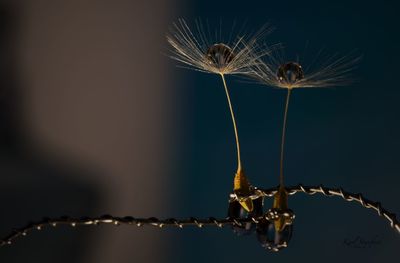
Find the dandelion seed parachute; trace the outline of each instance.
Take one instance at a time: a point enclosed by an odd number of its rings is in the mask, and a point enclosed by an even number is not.
[[[310,72],[304,71],[303,67],[297,62],[287,62],[280,60],[278,56],[272,55],[268,57],[269,61],[255,64],[254,69],[253,76],[260,80],[264,85],[280,88],[287,89],[287,93],[284,112],[283,124],[281,142],[280,165],[280,177],[279,175],[280,184],[279,189],[275,195],[272,211],[276,211],[280,212],[273,222],[261,222],[257,228],[257,236],[259,241],[264,248],[274,251],[278,251],[288,246],[290,240],[293,232],[293,218],[284,216],[290,214],[287,199],[288,195],[284,186],[284,153],[286,129],[289,102],[292,89],[299,88],[324,87],[344,85],[348,83],[348,76],[359,58],[351,59],[344,57],[337,58],[333,57],[320,67]]]
[[[240,74],[245,75],[253,73],[252,68],[258,63],[260,58],[270,53],[271,49],[266,46],[261,46],[257,43],[260,38],[270,32],[271,28],[267,26],[262,27],[260,30],[253,34],[238,36],[232,40],[224,41],[222,35],[212,38],[210,32],[206,33],[201,22],[196,22],[195,31],[190,28],[184,19],[179,19],[170,29],[167,39],[172,48],[170,53],[170,57],[191,69],[207,73],[222,74],[226,75],[231,74]]]
[[[234,193],[241,196],[247,196],[252,194],[252,188],[245,175],[242,168],[239,139],[236,122],[227,84],[224,76],[237,74],[248,75],[252,73],[252,70],[261,57],[269,53],[269,49],[265,47],[261,48],[257,43],[258,38],[268,32],[269,28],[265,27],[252,36],[238,36],[232,41],[224,42],[221,35],[211,43],[210,38],[206,34],[200,22],[196,22],[196,31],[192,31],[186,22],[182,19],[173,25],[166,39],[172,48],[171,53],[171,57],[187,67],[198,71],[217,74],[221,76],[226,95],[234,129],[237,152],[237,162],[238,166],[237,171],[234,177]],[[249,213],[253,212],[254,206],[252,199],[246,199],[239,202],[240,206]]]
[[[263,84],[272,87],[288,89],[305,88],[319,88],[341,86],[347,85],[352,83],[352,79],[351,72],[355,69],[362,56],[356,56],[352,54],[345,56],[334,55],[325,59],[319,58],[315,58],[313,63],[304,68],[299,61],[288,61],[283,58],[282,51],[275,49],[262,61],[255,63],[253,68],[252,77],[258,80]]]
[[[301,64],[297,62],[288,61],[284,61],[280,55],[279,51],[270,54],[267,59],[258,63],[254,64],[252,76],[260,81],[262,84],[273,87],[287,89],[287,93],[284,114],[281,144],[280,173],[280,185],[283,186],[283,171],[284,151],[287,119],[289,102],[292,89],[305,88],[342,86],[349,83],[351,79],[349,75],[354,68],[361,57],[344,56],[342,57],[334,56],[328,59],[318,67],[312,70],[304,70]]]

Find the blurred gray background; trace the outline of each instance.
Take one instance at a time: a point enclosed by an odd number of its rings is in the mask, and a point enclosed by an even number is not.
[[[234,22],[252,32],[268,22],[277,29],[264,40],[268,43],[283,43],[288,59],[311,63],[321,49],[327,54],[347,54],[353,50],[364,57],[354,74],[358,82],[342,88],[294,90],[289,112],[286,155],[286,184],[322,184],[364,194],[372,200],[378,200],[391,211],[400,213],[397,191],[400,182],[399,91],[397,80],[400,42],[397,21],[398,4],[393,0],[374,4],[363,1],[217,1],[109,1],[59,1],[41,0],[36,1],[2,1],[0,5],[0,191],[1,199],[0,234],[5,235],[13,228],[46,216],[95,216],[103,214],[168,217],[208,216],[225,217],[235,169],[235,147],[231,121],[220,79],[216,76],[181,69],[165,55],[168,47],[164,38],[169,26],[181,16],[191,24],[197,18],[208,19],[210,27],[219,27],[222,20],[223,35],[229,37]],[[0,260],[6,262],[248,262],[256,261],[289,262],[295,260],[311,262],[372,262],[396,260],[399,236],[371,211],[335,198],[310,197],[299,194],[289,199],[289,205],[296,213],[294,232],[289,248],[277,254],[262,250],[254,236],[237,237],[228,229],[185,229],[181,230],[106,226],[71,229],[62,227],[38,232],[19,240],[12,246],[0,249]],[[278,183],[280,133],[285,92],[228,78],[233,103],[236,111],[245,169],[251,182],[256,186],[271,187]],[[358,248],[344,244],[358,238],[377,241],[374,245]]]

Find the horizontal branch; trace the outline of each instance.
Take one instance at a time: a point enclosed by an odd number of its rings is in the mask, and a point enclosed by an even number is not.
[[[392,228],[398,233],[400,234],[400,223],[395,214],[383,208],[380,202],[372,201],[366,198],[360,193],[356,193],[356,194],[346,191],[341,188],[330,188],[322,186],[304,186],[300,184],[293,187],[287,187],[286,189],[289,195],[293,195],[300,192],[309,195],[321,194],[325,196],[329,197],[333,196],[340,197],[346,201],[350,202],[354,201],[358,203],[365,208],[372,209],[376,211],[379,216],[387,220]],[[277,191],[277,188],[270,189],[256,189],[256,195],[261,196],[270,197],[274,196]]]
[[[182,228],[188,226],[194,226],[200,228],[207,226],[215,226],[221,228],[228,225],[236,225],[240,226],[245,223],[250,222],[258,223],[259,219],[265,219],[269,220],[268,218],[263,216],[258,218],[233,218],[217,219],[213,217],[200,219],[192,217],[185,219],[180,219],[180,220],[173,218],[163,219],[159,219],[155,217],[145,218],[135,218],[130,216],[122,217],[117,217],[110,215],[104,215],[104,216],[92,218],[89,217],[75,218],[65,216],[58,218],[44,218],[40,221],[31,223],[19,229],[15,229],[6,237],[0,241],[0,246],[11,245],[14,240],[22,236],[26,236],[30,232],[36,230],[41,230],[45,227],[56,227],[62,225],[71,226],[71,227],[107,224],[118,226],[123,224],[136,226],[139,227],[146,225],[154,226],[159,228],[168,227],[173,227]]]
[[[217,219],[213,217],[202,219],[191,217],[187,219],[177,219],[173,218],[163,219],[159,219],[155,217],[145,218],[135,218],[130,216],[124,217],[117,217],[109,215],[105,215],[100,217],[91,218],[87,217],[77,218],[73,218],[65,216],[58,218],[44,218],[40,221],[30,223],[24,227],[18,229],[14,229],[10,234],[0,241],[0,246],[11,245],[15,239],[25,235],[34,230],[40,230],[46,227],[55,227],[61,225],[67,225],[73,227],[106,224],[119,225],[123,224],[137,226],[149,225],[161,228],[166,226],[182,228],[186,226],[194,226],[200,228],[204,226],[215,226],[221,228],[225,226],[240,226],[245,223],[250,222],[258,223],[259,220],[264,219],[271,221],[270,215],[267,212],[264,216],[255,218],[250,217],[246,218],[231,218]],[[340,197],[346,201],[355,201],[364,207],[375,210],[377,214],[387,220],[393,229],[400,234],[400,225],[395,214],[390,212],[383,208],[379,202],[374,202],[363,197],[362,194],[356,194],[345,191],[341,189],[329,188],[322,186],[304,186],[300,184],[293,187],[287,187],[286,189],[289,195],[293,195],[301,192],[311,196],[317,194],[321,194],[325,196],[335,196]],[[246,197],[237,197],[235,194],[231,195],[231,199],[241,200],[244,198],[273,197],[277,191],[277,188],[269,189],[255,189],[254,195]]]

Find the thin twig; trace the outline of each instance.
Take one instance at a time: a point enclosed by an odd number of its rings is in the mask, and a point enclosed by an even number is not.
[[[14,240],[22,236],[26,236],[30,232],[34,230],[40,230],[46,227],[55,227],[61,225],[66,225],[74,227],[81,226],[86,226],[104,224],[110,224],[118,226],[122,224],[138,226],[149,225],[161,228],[166,226],[182,228],[188,226],[194,226],[200,228],[207,226],[215,226],[221,228],[227,226],[240,225],[244,223],[251,222],[257,223],[261,219],[272,220],[267,212],[264,216],[256,218],[251,217],[243,218],[231,218],[217,219],[213,217],[202,219],[191,217],[187,219],[179,219],[171,218],[162,220],[154,217],[146,218],[122,217],[118,217],[107,215],[95,218],[84,217],[80,218],[63,217],[57,218],[45,218],[38,222],[30,223],[24,227],[18,229],[14,229],[10,234],[0,241],[0,247],[12,244]],[[300,184],[296,186],[286,188],[288,194],[293,195],[301,192],[311,196],[317,194],[321,194],[325,196],[337,196],[349,202],[354,201],[366,208],[371,208],[376,211],[379,216],[387,220],[393,229],[400,234],[400,224],[395,214],[383,208],[379,202],[375,202],[365,198],[360,194],[356,194],[345,191],[340,188],[330,188],[322,186],[304,186]],[[254,195],[250,196],[253,199],[261,197],[272,197],[276,194],[278,187],[268,189],[255,189]],[[231,201],[235,200],[239,200],[243,197],[238,198],[235,194],[231,194]]]

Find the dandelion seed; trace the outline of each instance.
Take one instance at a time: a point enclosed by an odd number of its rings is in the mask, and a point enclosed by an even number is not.
[[[167,37],[167,41],[173,47],[171,58],[175,59],[188,68],[207,73],[212,73],[220,75],[223,83],[233,124],[237,151],[237,163],[238,167],[234,179],[234,192],[239,195],[246,196],[251,194],[251,186],[243,172],[240,153],[240,146],[239,139],[235,117],[225,77],[225,75],[230,75],[237,74],[248,75],[252,74],[254,66],[258,63],[260,58],[271,51],[266,48],[260,48],[257,43],[257,39],[269,30],[266,26],[251,37],[239,36],[234,41],[225,43],[219,39],[210,45],[209,39],[204,32],[201,23],[197,23],[197,31],[195,34],[183,19],[180,19],[173,27]],[[249,212],[253,210],[253,201],[249,198],[240,202],[243,208]]]
[[[284,186],[284,178],[283,171],[285,138],[287,121],[288,109],[291,91],[298,88],[306,88],[342,86],[351,82],[349,74],[354,68],[361,57],[342,57],[334,56],[322,63],[321,66],[309,71],[304,70],[300,63],[291,61],[285,63],[278,52],[269,55],[267,61],[256,63],[253,68],[254,70],[252,76],[259,80],[265,85],[273,87],[287,89],[287,93],[284,111],[284,115],[281,142],[280,167],[280,186]]]
[[[282,64],[278,69],[277,74],[278,81],[283,85],[288,86],[294,85],[297,82],[301,81],[304,77],[303,69],[302,68],[300,64],[293,62],[290,62]]]
[[[167,40],[172,48],[170,57],[180,62],[185,67],[202,72],[227,75],[238,74],[242,74],[246,75],[252,73],[252,68],[257,63],[261,57],[270,53],[271,49],[265,46],[262,47],[258,45],[257,40],[262,36],[270,32],[271,28],[267,26],[263,27],[253,35],[248,35],[238,36],[232,41],[224,42],[221,36],[217,36],[213,43],[210,42],[212,38],[205,33],[201,22],[196,22],[195,32],[189,27],[185,20],[179,19],[177,23],[174,23],[167,36]]]
[[[277,211],[286,212],[290,211],[288,207],[288,195],[284,183],[284,154],[286,130],[289,101],[292,90],[298,88],[306,88],[339,86],[344,85],[349,82],[348,74],[353,68],[359,58],[351,59],[344,57],[331,59],[315,70],[308,73],[304,71],[302,66],[297,62],[280,62],[275,56],[269,56],[270,62],[259,63],[255,64],[253,76],[260,80],[263,84],[274,87],[287,89],[286,101],[284,111],[283,125],[281,139],[279,188],[274,197],[273,208]],[[286,247],[291,238],[293,230],[293,218],[285,216],[285,213],[281,213],[273,223],[266,222],[260,225],[257,231],[258,238],[264,248],[276,251]]]
[[[287,89],[306,88],[321,88],[328,87],[343,86],[351,83],[351,78],[350,74],[354,69],[361,57],[347,56],[340,57],[336,55],[329,58],[312,69],[308,66],[305,70],[299,62],[289,61],[290,62],[283,60],[277,50],[274,54],[270,53],[266,60],[254,64],[252,76],[259,80],[264,84],[268,86]]]

